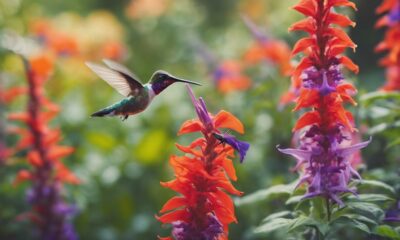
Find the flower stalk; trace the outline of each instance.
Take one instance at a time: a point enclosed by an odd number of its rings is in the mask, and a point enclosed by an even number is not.
[[[172,237],[162,239],[188,240],[193,239],[228,239],[228,225],[233,222],[237,222],[234,212],[233,202],[228,193],[241,196],[243,193],[234,188],[230,180],[236,181],[237,179],[231,158],[234,154],[234,150],[239,151],[241,162],[245,156],[249,147],[248,143],[237,140],[234,136],[221,132],[221,128],[226,128],[234,130],[240,133],[244,132],[242,123],[230,113],[223,111],[214,116],[209,113],[202,98],[196,99],[193,94],[192,90],[188,87],[191,98],[197,114],[198,119],[186,121],[182,126],[178,134],[181,135],[199,131],[203,136],[195,140],[188,146],[176,145],[179,150],[185,154],[184,156],[172,156],[169,163],[174,169],[176,179],[168,182],[161,182],[162,186],[172,189],[180,194],[167,202],[160,211],[162,215],[156,218],[161,222],[172,224]]]
[[[377,21],[376,27],[379,28],[386,27],[386,32],[383,41],[378,44],[375,50],[377,52],[387,52],[386,56],[380,60],[380,65],[386,68],[386,81],[385,85],[380,90],[387,91],[400,91],[400,0],[384,0],[380,6],[376,10],[377,14],[385,14]]]
[[[305,31],[310,35],[301,39],[295,44],[292,52],[293,56],[303,52],[303,57],[293,72],[292,79],[295,85],[300,87],[300,93],[294,110],[309,109],[309,111],[303,114],[297,122],[293,129],[294,132],[299,132],[298,148],[284,149],[278,148],[280,152],[293,156],[298,160],[295,170],[299,171],[301,175],[298,185],[307,184],[307,192],[303,198],[310,198],[322,195],[326,200],[327,214],[329,219],[331,203],[335,203],[341,206],[345,205],[339,196],[343,193],[349,192],[356,195],[356,189],[348,187],[349,180],[361,177],[351,165],[351,156],[360,149],[368,145],[368,141],[352,145],[352,133],[356,131],[352,114],[343,107],[345,103],[357,104],[351,96],[356,93],[356,88],[345,80],[341,69],[342,65],[357,74],[359,68],[347,57],[342,54],[348,48],[356,49],[356,45],[340,27],[355,26],[354,22],[344,15],[336,13],[333,8],[340,7],[349,7],[356,9],[355,4],[347,0],[300,0],[300,2],[293,8],[307,17],[289,27],[291,31]]]
[[[21,217],[30,219],[37,226],[37,234],[40,239],[49,240],[76,240],[77,236],[72,225],[71,220],[77,210],[75,206],[66,203],[62,195],[64,183],[79,184],[78,178],[61,162],[60,158],[70,155],[74,148],[57,145],[61,138],[61,132],[57,129],[51,129],[48,122],[58,114],[60,108],[45,97],[43,85],[47,79],[49,74],[52,69],[52,61],[46,56],[40,56],[29,60],[24,60],[28,85],[28,104],[26,112],[16,113],[9,114],[9,120],[21,121],[27,125],[27,129],[23,128],[14,128],[13,132],[22,136],[14,151],[16,152],[24,149],[28,150],[27,159],[33,170],[22,170],[18,173],[15,184],[25,181],[31,181],[32,186],[27,193],[27,201],[32,206],[32,210],[28,213],[22,214]]]

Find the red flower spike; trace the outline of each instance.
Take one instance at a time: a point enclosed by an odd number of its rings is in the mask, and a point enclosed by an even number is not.
[[[184,123],[178,134],[184,134],[194,132],[200,132],[204,136],[195,140],[188,146],[183,146],[176,143],[177,148],[186,155],[180,156],[171,156],[169,162],[171,167],[174,169],[175,179],[168,182],[161,182],[162,186],[173,190],[181,194],[172,198],[166,202],[160,211],[161,216],[155,216],[159,222],[172,224],[173,228],[172,233],[173,239],[199,239],[204,238],[204,234],[210,239],[227,239],[228,233],[228,224],[238,221],[235,216],[233,202],[228,194],[239,195],[244,194],[234,187],[230,180],[237,181],[236,173],[230,158],[233,154],[233,149],[228,141],[225,143],[215,137],[215,134],[220,134],[223,128],[231,129],[240,133],[244,132],[243,125],[237,118],[227,111],[221,111],[215,116],[209,114],[202,99],[197,101],[193,95],[192,100],[195,106],[199,119],[191,120]]]
[[[379,14],[387,13],[376,22],[376,27],[387,27],[387,29],[383,41],[376,46],[375,51],[379,52],[383,51],[387,51],[387,55],[380,60],[379,64],[386,68],[386,81],[385,85],[380,90],[387,91],[400,91],[400,79],[399,75],[400,69],[400,2],[396,0],[384,0],[380,6],[375,10]]]
[[[343,145],[348,141],[353,144],[348,133],[356,131],[352,114],[345,109],[343,105],[346,102],[356,105],[352,97],[356,90],[351,84],[345,83],[341,67],[345,67],[356,73],[360,70],[348,57],[342,55],[348,47],[355,49],[356,45],[340,27],[354,26],[356,24],[345,16],[335,12],[334,7],[351,7],[356,10],[355,4],[347,0],[300,0],[299,4],[294,9],[307,16],[306,19],[294,24],[289,30],[299,30],[307,32],[308,36],[299,40],[293,48],[293,54],[302,53],[304,56],[293,72],[292,79],[292,92],[298,94],[294,110],[309,109],[298,120],[293,129],[299,145],[291,149],[277,149],[283,153],[296,157],[298,162],[295,168],[301,175],[298,185],[307,184],[307,192],[303,198],[312,198],[318,196],[326,198],[328,204],[337,204],[341,207],[345,204],[340,200],[341,193],[352,192],[347,185],[353,176],[358,177],[357,171],[351,168],[350,157],[341,155],[340,151]],[[354,152],[368,145],[369,141],[354,145],[343,149]],[[389,59],[394,57],[390,54]]]
[[[10,133],[17,134],[21,136],[14,150],[16,152],[24,149],[28,150],[27,161],[32,167],[31,171],[25,170],[21,170],[18,174],[14,182],[15,185],[23,181],[31,181],[33,186],[28,196],[29,202],[32,206],[31,214],[37,217],[33,221],[38,227],[41,240],[49,237],[53,238],[70,240],[76,239],[73,230],[69,226],[69,222],[75,211],[75,207],[66,203],[62,198],[61,192],[63,189],[63,183],[75,184],[79,184],[80,180],[61,162],[60,158],[64,157],[72,153],[73,148],[58,145],[61,138],[61,134],[59,129],[53,129],[49,127],[49,121],[55,117],[59,111],[59,107],[49,101],[44,95],[44,84],[47,80],[53,69],[53,59],[46,55],[32,57],[29,61],[24,59],[26,70],[28,85],[28,89],[15,91],[19,93],[24,92],[28,94],[28,104],[26,112],[9,114],[8,119],[14,121],[21,121],[27,125],[27,129],[21,128],[14,128]],[[62,205],[64,209],[62,213],[56,212],[53,210]],[[65,229],[69,231],[56,231],[53,229]],[[42,192],[51,192],[53,194],[43,195]],[[53,220],[57,218],[57,222]]]

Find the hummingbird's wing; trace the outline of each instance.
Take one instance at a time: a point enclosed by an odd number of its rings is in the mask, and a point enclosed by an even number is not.
[[[133,78],[129,75],[123,72],[120,72],[94,63],[88,62],[86,62],[86,65],[101,78],[105,81],[122,95],[126,97],[128,97],[131,93],[140,91],[144,88],[142,84]]]
[[[129,76],[135,80],[141,83],[143,83],[142,82],[139,77],[135,74],[129,69],[125,66],[121,64],[116,62],[109,59],[103,59],[103,62],[110,68],[116,71],[124,74]]]

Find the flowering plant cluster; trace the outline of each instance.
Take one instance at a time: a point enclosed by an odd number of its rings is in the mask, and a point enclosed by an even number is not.
[[[232,135],[221,132],[220,128],[227,128],[242,133],[244,132],[242,123],[229,112],[223,111],[214,116],[209,113],[202,98],[196,100],[190,88],[188,88],[197,114],[199,119],[186,121],[182,126],[178,134],[181,135],[196,132],[201,132],[203,137],[196,139],[188,146],[176,145],[179,150],[183,152],[185,156],[172,156],[169,163],[174,169],[176,179],[161,184],[181,194],[169,200],[159,212],[163,214],[157,219],[163,223],[169,223],[173,225],[172,235],[176,240],[199,239],[228,239],[228,225],[233,222],[237,222],[234,211],[233,201],[228,194],[243,195],[231,184],[230,179],[236,182],[237,178],[231,158],[234,154],[234,150],[238,151],[242,162],[249,147],[248,143],[239,141]]]
[[[297,160],[296,170],[300,171],[302,175],[298,184],[308,183],[308,190],[304,198],[319,196],[326,198],[330,202],[343,205],[340,194],[348,192],[355,193],[355,189],[347,187],[352,177],[360,178],[360,176],[351,165],[349,158],[354,152],[366,146],[369,142],[358,143],[350,146],[352,132],[356,131],[352,114],[344,108],[343,104],[347,102],[355,104],[351,96],[357,90],[349,83],[344,82],[344,77],[341,71],[342,65],[357,73],[359,68],[347,57],[342,55],[346,48],[353,48],[357,47],[343,30],[332,25],[344,27],[356,25],[349,18],[334,11],[334,7],[347,6],[356,9],[355,4],[347,0],[302,0],[293,8],[307,17],[290,27],[290,31],[305,31],[310,35],[301,39],[293,47],[292,54],[304,53],[304,56],[293,72],[293,80],[296,85],[301,85],[300,93],[294,110],[307,109],[312,109],[302,115],[294,127],[293,131],[302,133],[299,138],[299,145],[297,149],[278,149],[284,153],[294,156]]]
[[[43,18],[34,20],[29,29],[34,38],[39,42],[43,49],[55,58],[60,57],[91,58],[95,59],[104,58],[119,60],[124,58],[126,47],[123,43],[123,35],[120,24],[111,15],[104,12],[99,11],[91,14],[86,18],[82,19],[72,14],[67,15],[62,18],[55,18],[51,19]],[[94,31],[92,25],[101,24],[103,28],[102,31]],[[70,18],[70,23],[64,20]],[[107,38],[103,36],[107,34]]]
[[[387,13],[377,22],[376,27],[388,27],[385,34],[384,39],[376,48],[376,52],[380,52],[384,51],[388,54],[379,62],[382,66],[386,67],[386,76],[387,82],[382,88],[382,90],[387,91],[400,91],[400,0],[384,0],[380,6],[375,10],[379,14]]]
[[[255,41],[244,53],[242,59],[238,60],[225,60],[221,61],[200,42],[196,41],[194,45],[198,53],[206,63],[215,85],[220,92],[224,94],[235,91],[246,91],[251,87],[252,83],[251,79],[244,73],[247,68],[256,64],[266,63],[277,67],[282,75],[289,75],[292,69],[290,62],[290,50],[288,45],[283,41],[274,39],[268,36],[246,16],[242,16],[244,23],[254,37]],[[294,99],[283,96],[282,101],[285,105]]]
[[[63,187],[64,183],[79,184],[79,179],[61,162],[61,158],[65,157],[71,154],[75,150],[71,147],[58,145],[61,138],[61,130],[50,128],[49,123],[59,113],[59,107],[44,96],[44,90],[43,86],[47,80],[52,68],[53,64],[48,56],[44,55],[35,57],[25,61],[26,72],[28,85],[27,89],[28,99],[28,104],[26,112],[12,113],[8,116],[9,120],[18,121],[26,124],[27,128],[21,127],[14,127],[11,132],[20,136],[20,140],[12,151],[17,152],[24,150],[28,150],[27,159],[32,169],[20,170],[15,180],[15,185],[25,181],[30,181],[32,186],[27,193],[27,200],[33,209],[28,213],[21,215],[21,218],[29,218],[37,227],[40,239],[52,240],[57,239],[70,240],[77,239],[74,229],[71,223],[71,219],[76,212],[76,207],[65,202],[62,195]]]

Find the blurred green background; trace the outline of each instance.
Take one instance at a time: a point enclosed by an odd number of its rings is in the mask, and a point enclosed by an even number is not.
[[[64,161],[84,183],[78,186],[66,186],[66,196],[69,201],[77,204],[80,210],[74,222],[81,239],[155,239],[157,235],[166,236],[170,230],[168,226],[163,227],[154,217],[165,202],[176,193],[160,186],[159,182],[173,179],[173,173],[167,162],[171,154],[179,154],[173,143],[187,144],[198,136],[194,134],[177,138],[176,132],[184,121],[195,117],[195,112],[183,85],[175,84],[157,97],[148,110],[123,122],[117,118],[90,119],[91,113],[120,99],[120,95],[86,68],[84,60],[100,61],[98,43],[105,39],[123,44],[123,53],[118,60],[131,68],[142,80],[147,80],[156,69],[163,69],[181,77],[201,82],[203,86],[194,88],[196,95],[204,97],[210,112],[217,113],[221,108],[231,112],[244,122],[246,133],[239,138],[250,142],[251,148],[244,163],[236,165],[239,180],[233,185],[247,194],[272,185],[293,182],[299,175],[288,170],[295,162],[275,151],[277,143],[289,147],[291,139],[291,129],[298,115],[291,112],[291,106],[279,111],[277,107],[280,95],[289,87],[289,78],[282,76],[274,65],[266,64],[255,65],[245,70],[253,83],[248,91],[222,94],[214,87],[209,70],[191,44],[194,38],[203,41],[220,60],[239,59],[254,40],[240,18],[240,14],[246,14],[264,29],[272,38],[284,40],[291,46],[303,33],[288,34],[287,28],[302,16],[289,9],[297,1],[255,0],[134,0],[130,1],[88,0],[84,1],[14,0],[0,0],[0,30],[11,31],[23,36],[32,35],[31,25],[38,19],[44,19],[52,23],[59,31],[68,33],[79,42],[86,52],[78,56],[66,56],[57,58],[55,72],[46,85],[47,96],[62,107],[62,111],[53,124],[62,128],[64,138],[63,143],[75,147],[77,151]],[[376,89],[384,83],[384,71],[377,66],[378,56],[374,54],[373,48],[382,38],[382,31],[372,30],[377,18],[373,11],[380,1],[357,1],[359,12],[349,14],[358,26],[350,31],[351,38],[359,45],[356,53],[349,53],[362,70],[358,76],[350,75],[359,89],[359,96]],[[16,221],[15,216],[27,210],[28,206],[24,199],[28,183],[13,188],[12,182],[18,169],[28,167],[22,155],[9,159],[6,165],[0,167],[0,239],[30,239],[30,224]],[[281,201],[277,200],[235,208],[239,223],[230,225],[230,239],[253,239],[251,231],[268,214],[284,207]],[[398,148],[384,148],[396,136],[396,132],[378,132],[371,145],[364,153],[364,160],[371,172],[391,168],[398,159]],[[0,49],[0,71],[2,84],[6,87],[24,85],[25,81],[20,59],[8,51]],[[363,130],[376,123],[369,105],[354,109],[362,134],[368,134]],[[20,111],[25,108],[26,103],[23,97],[4,108],[6,113]],[[16,142],[17,136],[7,136],[5,140],[10,147]],[[6,122],[7,127],[14,124]]]

